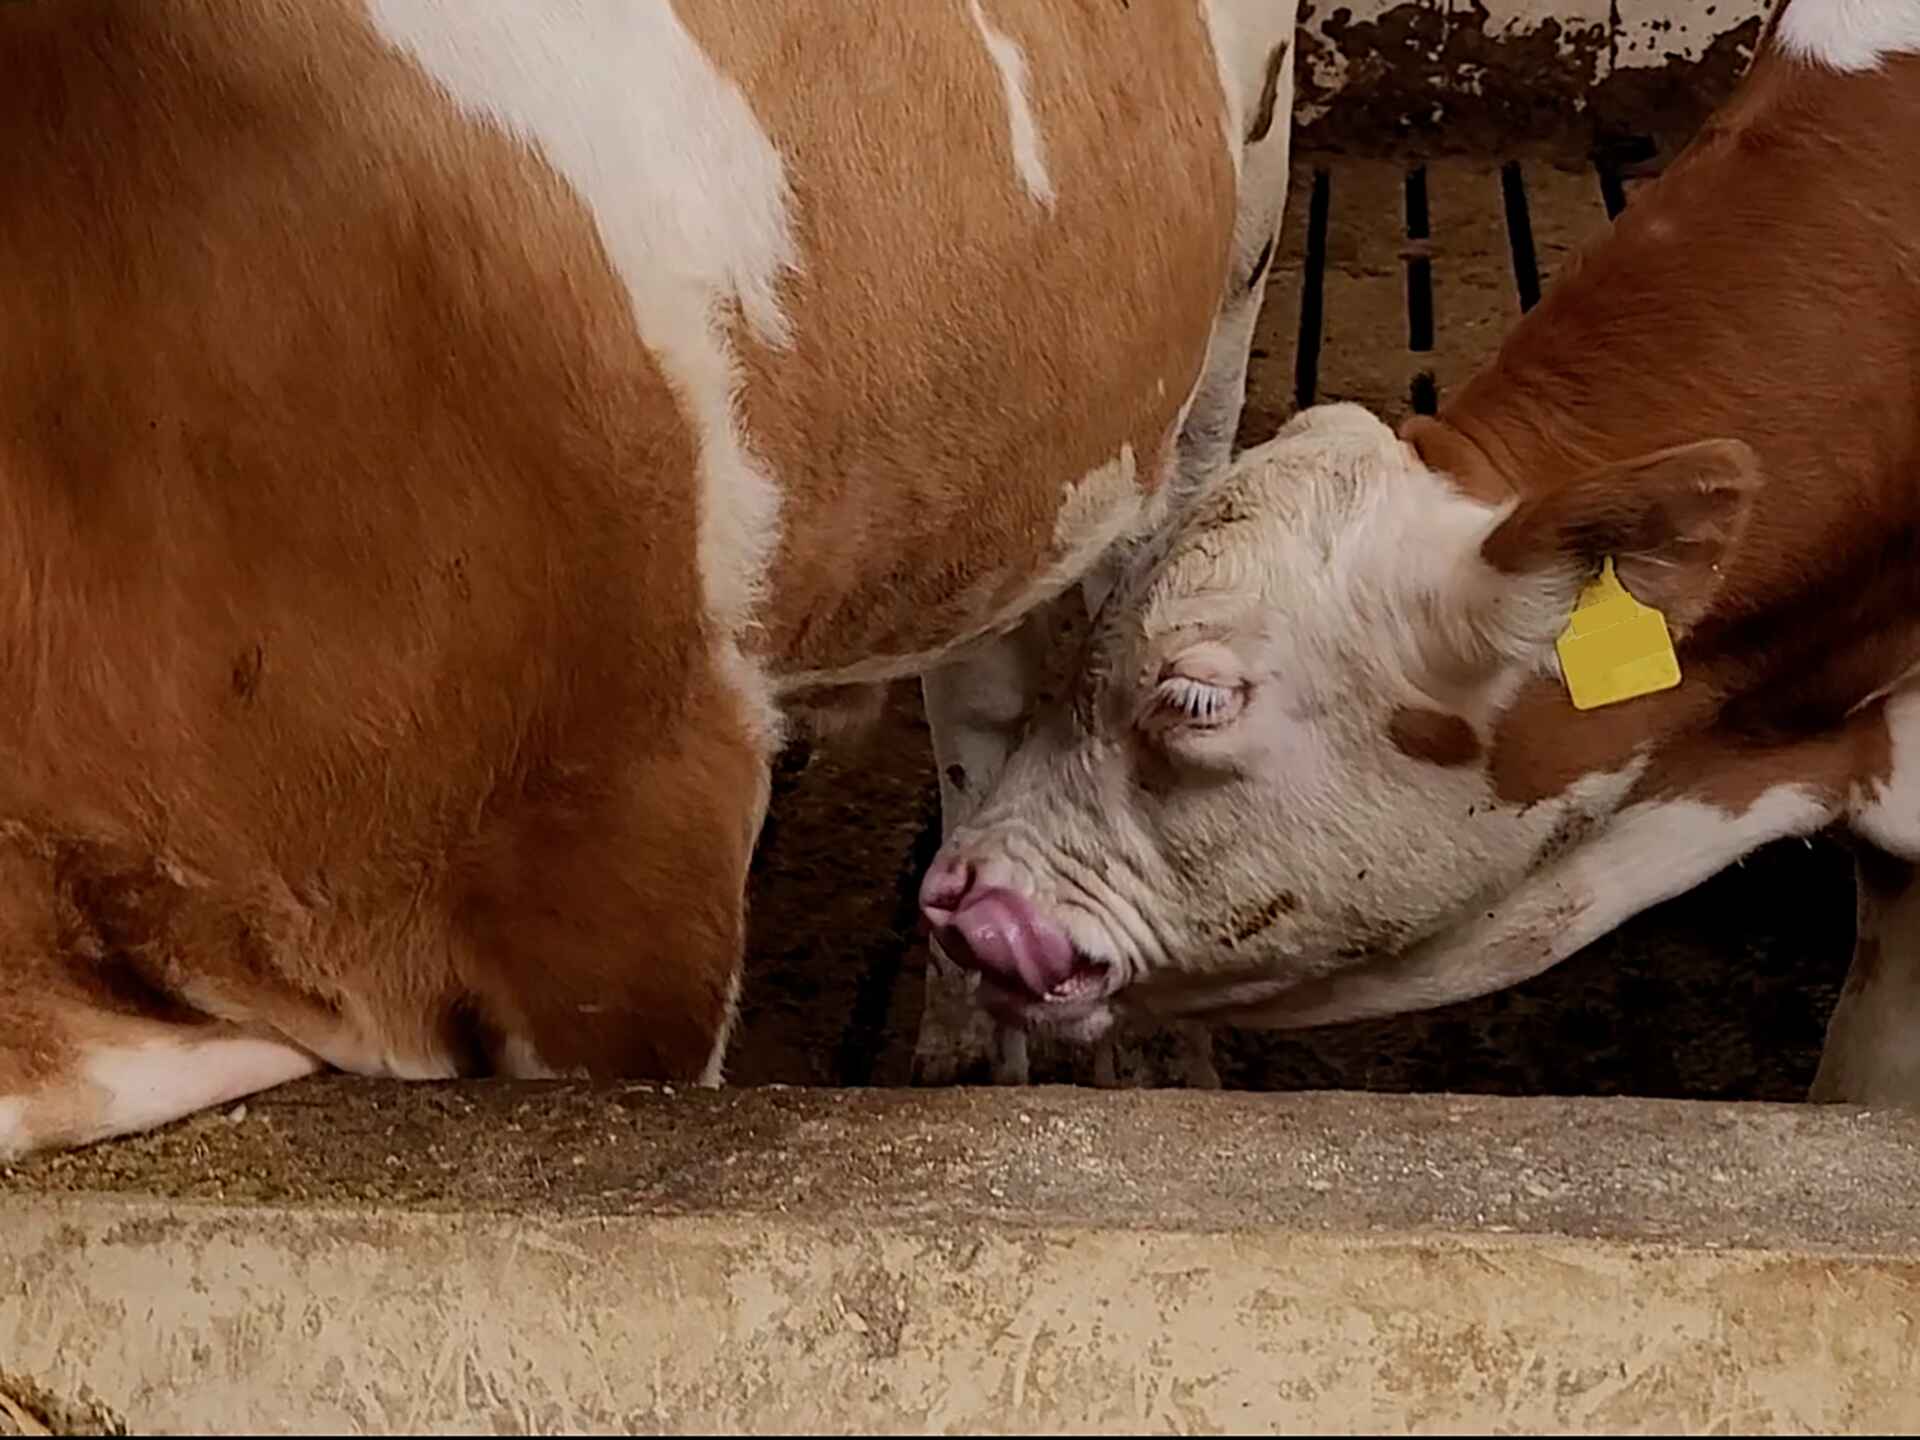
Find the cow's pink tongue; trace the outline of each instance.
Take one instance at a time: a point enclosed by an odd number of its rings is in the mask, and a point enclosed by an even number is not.
[[[1073,976],[1077,964],[1073,945],[1064,932],[1021,895],[1008,890],[988,889],[969,893],[937,933],[943,950],[959,965],[974,970],[1006,987],[1022,990],[1039,1000]]]

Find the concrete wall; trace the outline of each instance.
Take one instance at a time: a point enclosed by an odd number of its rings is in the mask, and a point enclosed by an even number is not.
[[[1688,133],[1746,64],[1769,0],[1373,0],[1336,4],[1310,0],[1303,8],[1298,91],[1303,144],[1365,149],[1392,147],[1413,138],[1437,150],[1481,150],[1555,144],[1629,128],[1670,138]]]
[[[361,1433],[374,1431],[1115,1432],[1869,1432],[1920,1428],[1920,1117],[1794,1107],[1181,1093],[780,1091],[662,1094],[639,1088],[382,1086],[333,1078],[120,1146],[34,1163],[0,1182],[0,1389],[23,1418],[81,1430]]]

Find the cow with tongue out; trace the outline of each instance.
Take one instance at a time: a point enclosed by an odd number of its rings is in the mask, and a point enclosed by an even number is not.
[[[1859,846],[1858,946],[1812,1091],[1816,1099],[1920,1104],[1920,240],[1920,5],[1793,0],[1777,7],[1750,74],[1692,144],[1570,268],[1440,414],[1392,430],[1352,404],[1313,408],[1249,453],[1104,605],[1074,687],[1037,720],[976,812],[950,836],[920,892],[925,915],[946,952],[979,972],[984,1000],[1000,1016],[1090,1036],[1133,1014],[1291,1028],[1435,1007],[1520,982],[1774,839],[1841,826]],[[1590,670],[1600,606],[1652,648]]]

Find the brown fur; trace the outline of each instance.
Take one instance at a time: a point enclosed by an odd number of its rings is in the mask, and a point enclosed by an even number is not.
[[[1430,709],[1403,706],[1396,710],[1389,724],[1389,737],[1393,745],[1410,758],[1445,768],[1456,767],[1472,763],[1480,758],[1483,747],[1471,724],[1460,716]]]
[[[1142,486],[1158,482],[1180,407],[1201,369],[1225,275],[1234,218],[1232,165],[1220,138],[1218,81],[1197,5],[993,5],[992,18],[1026,53],[1029,95],[1058,195],[1050,212],[1030,196],[1010,170],[1004,85],[962,4],[905,6],[886,0],[795,9],[751,0],[687,0],[677,8],[709,53],[721,54],[789,165],[801,251],[836,257],[786,285],[784,300],[797,336],[793,354],[771,354],[740,326],[747,427],[789,495],[763,648],[778,672],[831,670],[871,656],[923,653],[1012,605],[1051,558],[1064,476],[1079,478],[1132,444]],[[809,30],[808,50],[893,55],[900,76],[942,75],[942,105],[925,104],[920,81],[853,91],[795,83],[796,26]],[[950,105],[968,118],[966,144],[953,143]],[[857,143],[849,103],[857,95],[859,127],[886,144]]]
[[[1481,555],[1494,569],[1514,575],[1573,567],[1583,576],[1598,575],[1606,559],[1614,559],[1618,580],[1635,598],[1662,611],[1674,637],[1681,638],[1713,604],[1722,582],[1722,561],[1734,552],[1747,526],[1759,475],[1753,452],[1737,441],[1710,440],[1658,451],[1627,462],[1603,466],[1560,487],[1529,495],[1483,543]]]
[[[0,517],[0,1097],[70,1066],[79,1046],[237,1024],[356,1068],[499,1069],[510,1036],[558,1070],[692,1077],[708,1057],[740,962],[746,865],[768,786],[766,746],[718,668],[695,565],[696,444],[581,201],[530,148],[459,113],[419,70],[378,41],[351,0],[76,0],[0,11]],[[789,165],[805,271],[787,295],[795,352],[769,355],[741,331],[747,425],[788,500],[760,651],[782,673],[945,644],[1025,586],[1049,556],[1063,485],[1132,443],[1149,484],[1204,354],[1234,221],[1217,77],[1193,6],[1040,6],[999,21],[1025,43],[1060,204],[1041,214],[989,139],[1006,126],[1003,89],[961,7],[788,6],[685,0],[685,21],[740,84]],[[902,79],[863,96],[794,67],[797,27],[825,27]],[[958,144],[921,100],[926,83],[950,85],[979,124]]]
[[[1290,50],[1290,41],[1283,41],[1270,52],[1258,104],[1249,124],[1246,140],[1250,146],[1265,139],[1270,132],[1274,122],[1279,78]]]
[[[1284,916],[1299,909],[1299,897],[1290,891],[1282,891],[1263,903],[1249,908],[1233,917],[1222,938],[1229,947],[1241,944],[1274,925]]]
[[[0,490],[5,768],[0,803],[11,836],[6,909],[65,927],[56,943],[18,942],[0,963],[5,1008],[34,1009],[72,964],[76,933],[112,954],[138,954],[158,992],[277,1031],[332,1058],[437,1058],[450,1005],[527,1034],[547,1063],[686,1074],[700,1065],[722,1012],[750,836],[703,798],[756,785],[737,705],[706,657],[690,545],[664,541],[693,527],[692,437],[636,332],[589,217],[531,154],[462,120],[340,4],[303,6],[297,30],[265,6],[81,4],[0,13],[9,84],[1,100],[0,192],[35,199],[0,211]],[[650,936],[660,953],[713,957],[702,965],[638,963],[608,936]],[[15,1088],[20,1055],[8,1048],[0,1091]]]
[[[1842,76],[1767,54],[1699,137],[1571,267],[1436,419],[1403,432],[1431,462],[1468,475],[1467,487],[1492,499],[1503,488],[1541,516],[1649,513],[1633,488],[1659,476],[1655,453],[1711,441],[1737,441],[1757,457],[1760,475],[1749,524],[1710,597],[1681,641],[1682,687],[1624,705],[1576,714],[1555,681],[1532,681],[1498,723],[1490,763],[1501,797],[1522,803],[1557,793],[1583,774],[1619,766],[1641,745],[1654,751],[1641,794],[1693,795],[1738,809],[1784,778],[1843,789],[1887,763],[1885,728],[1876,705],[1852,712],[1920,658],[1920,522],[1912,486],[1920,460],[1920,187],[1910,138],[1920,131],[1920,57],[1894,57],[1878,72]],[[1598,492],[1546,499],[1583,475]],[[1607,545],[1632,546],[1633,535],[1601,523]]]

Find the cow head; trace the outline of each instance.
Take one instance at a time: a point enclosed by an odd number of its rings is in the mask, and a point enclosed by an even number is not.
[[[1610,556],[1627,590],[1663,612],[1678,639],[1710,609],[1747,519],[1756,467],[1750,450],[1729,440],[1680,447],[1568,480],[1528,500],[1468,493],[1360,407],[1333,404],[1302,413],[1271,442],[1242,455],[1215,493],[1198,503],[1103,607],[1074,691],[1041,716],[970,823],[953,834],[923,882],[922,906],[948,954],[982,972],[984,1001],[1003,1017],[1096,1036],[1121,1008],[1270,1025],[1304,1024],[1423,1007],[1506,985],[1564,955],[1580,896],[1527,884],[1613,823],[1641,768],[1635,747],[1546,794],[1503,798],[1489,767],[1491,736],[1520,691],[1557,675],[1555,645],[1582,590]],[[1608,712],[1575,713],[1561,692],[1561,723],[1591,723]],[[1467,943],[1477,926],[1499,919],[1481,947]]]

